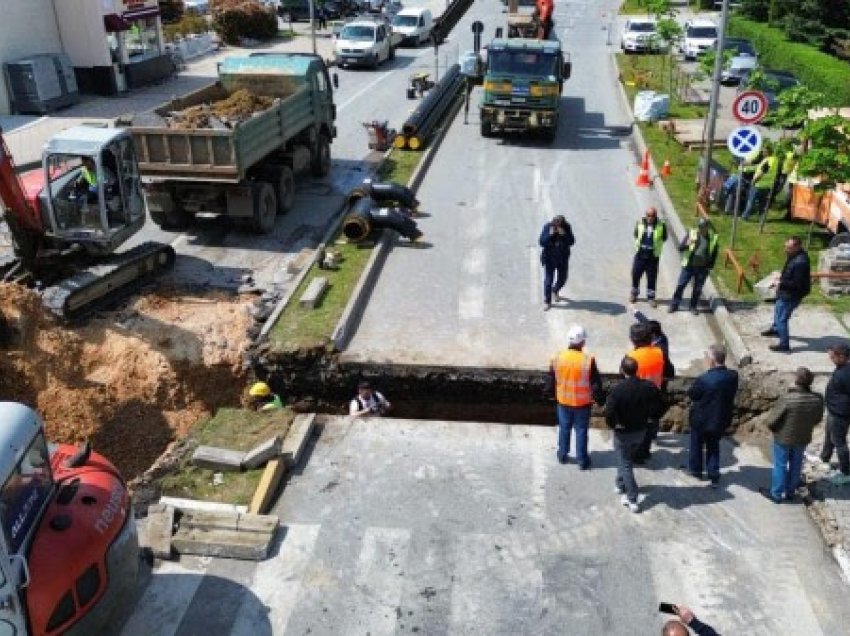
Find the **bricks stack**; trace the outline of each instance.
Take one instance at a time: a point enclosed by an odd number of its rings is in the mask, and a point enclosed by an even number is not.
[[[821,277],[820,282],[822,292],[827,295],[845,295],[850,294],[850,245],[843,245],[825,250],[820,253],[818,264],[818,272],[827,273],[843,274],[847,277],[837,278]]]

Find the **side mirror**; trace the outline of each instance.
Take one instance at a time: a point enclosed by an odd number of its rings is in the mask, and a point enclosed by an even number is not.
[[[564,79],[569,79],[571,75],[571,62],[565,62],[564,61],[562,74]]]
[[[335,89],[339,89],[339,78],[337,73],[333,73],[332,78],[332,82]]]

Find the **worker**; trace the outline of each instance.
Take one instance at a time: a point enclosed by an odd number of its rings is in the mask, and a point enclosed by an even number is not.
[[[283,409],[283,404],[281,399],[277,394],[273,393],[270,387],[266,382],[258,381],[251,386],[249,393],[255,404],[257,410],[261,412],[268,412]]]
[[[368,381],[361,381],[358,385],[358,393],[351,401],[349,407],[349,415],[353,417],[374,416],[383,416],[390,410],[391,406],[390,402],[378,391],[373,389]]]
[[[635,252],[632,267],[632,285],[630,295],[630,303],[635,303],[639,293],[640,280],[645,272],[647,283],[647,298],[651,307],[657,307],[656,294],[656,285],[659,261],[663,247],[664,242],[667,238],[667,231],[665,222],[658,218],[658,212],[654,206],[650,206],[645,213],[645,217],[637,221],[634,228]]]
[[[627,355],[637,362],[637,379],[650,381],[657,389],[661,390],[664,384],[665,368],[665,356],[662,349],[653,342],[652,327],[647,323],[639,322],[630,326],[629,335],[633,348]],[[643,440],[632,459],[636,463],[641,464],[646,462],[650,456],[652,442],[657,436],[659,428],[659,417],[654,415],[648,421]]]
[[[704,284],[715,263],[718,252],[718,235],[706,218],[700,218],[696,228],[691,229],[680,244],[678,249],[683,253],[682,262],[682,269],[668,311],[672,313],[677,311],[687,286],[693,278],[693,286],[690,304],[690,312],[695,315],[699,314],[698,305]]]
[[[738,196],[737,192],[739,180],[739,173],[735,170],[728,176],[723,185],[724,207],[724,212],[731,215],[735,210],[735,206],[737,201],[739,212],[741,203],[746,203],[749,188],[756,170],[761,160],[761,154],[758,152],[752,152],[741,160],[740,170],[741,186],[741,197],[740,201],[736,200]]]
[[[740,218],[745,220],[754,214],[760,215],[766,213],[771,201],[771,196],[780,168],[780,162],[771,146],[766,145],[764,149],[764,157],[756,169],[747,199],[747,204]]]

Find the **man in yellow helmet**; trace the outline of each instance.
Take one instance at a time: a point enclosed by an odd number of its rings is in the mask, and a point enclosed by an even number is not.
[[[283,404],[279,396],[271,391],[270,386],[265,382],[259,381],[251,386],[249,393],[258,411],[263,412],[275,411],[283,408]]]

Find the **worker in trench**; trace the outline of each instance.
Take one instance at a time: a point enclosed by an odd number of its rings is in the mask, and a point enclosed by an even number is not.
[[[266,382],[258,381],[251,386],[249,393],[253,405],[256,410],[262,412],[269,412],[279,410],[283,408],[283,403],[279,395],[273,393],[270,387]]]

